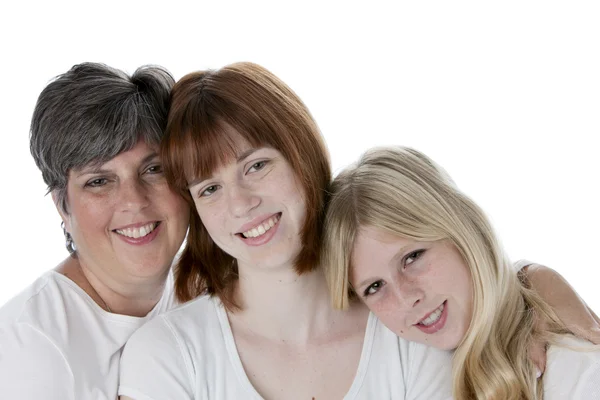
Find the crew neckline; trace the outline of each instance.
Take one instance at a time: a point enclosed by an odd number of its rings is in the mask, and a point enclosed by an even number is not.
[[[104,317],[107,317],[113,320],[119,320],[125,322],[131,322],[153,318],[153,317],[166,310],[163,304],[168,301],[168,288],[173,286],[172,272],[169,272],[161,298],[159,300],[153,308],[145,316],[140,317],[109,312],[96,303],[88,293],[68,277],[55,270],[48,271],[48,275],[61,282],[67,285],[72,289],[89,304],[96,313]]]

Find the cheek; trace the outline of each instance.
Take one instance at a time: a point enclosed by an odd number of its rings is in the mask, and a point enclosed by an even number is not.
[[[367,305],[372,312],[390,329],[397,335],[405,334],[406,328],[403,324],[404,319],[405,319],[400,307],[389,297],[380,299],[380,300]]]
[[[160,193],[156,196],[154,202],[158,208],[162,210],[162,212],[167,219],[176,221],[179,220],[187,225],[189,218],[190,208],[184,199],[171,191],[167,189]]]
[[[209,235],[215,242],[219,242],[220,233],[226,230],[226,224],[224,218],[223,212],[216,207],[208,207],[205,205],[200,205],[196,202],[196,211],[198,214],[202,223],[206,229]]]
[[[112,204],[104,199],[91,199],[81,196],[80,198],[69,203],[69,209],[70,213],[69,218],[71,222],[71,229],[81,231],[81,233],[86,233],[99,232],[107,230],[113,215],[113,209]]]

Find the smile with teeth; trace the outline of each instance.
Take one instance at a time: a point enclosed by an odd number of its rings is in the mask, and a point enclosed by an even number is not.
[[[153,222],[147,224],[140,227],[133,227],[122,229],[118,229],[114,231],[119,234],[127,237],[136,239],[147,236],[150,233],[158,226],[159,222]]]
[[[271,229],[278,221],[280,217],[280,214],[277,214],[253,228],[241,234],[245,238],[253,238],[261,236]]]
[[[441,306],[434,311],[426,318],[425,318],[418,323],[419,325],[428,326],[432,325],[433,324],[439,320],[441,316],[445,306],[445,301]]]

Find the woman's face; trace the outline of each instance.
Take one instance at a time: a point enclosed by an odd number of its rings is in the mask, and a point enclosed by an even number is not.
[[[77,247],[78,258],[81,264],[98,272],[102,271],[120,282],[137,282],[141,279],[163,276],[171,264],[186,234],[189,216],[189,208],[183,199],[170,190],[164,176],[156,147],[148,145],[141,139],[134,148],[118,155],[102,165],[93,165],[70,171],[67,187],[68,214],[59,209],[66,229],[70,232]]]
[[[470,323],[472,312],[472,284],[469,270],[461,255],[454,245],[448,241],[418,242],[392,235],[376,228],[366,227],[360,230],[355,242],[350,280],[358,295],[381,321],[391,330],[399,336],[409,340],[448,350],[456,348],[465,335]]]
[[[268,147],[254,148],[235,131],[230,133],[237,137],[235,144],[238,151],[236,158],[216,169],[209,178],[191,182],[189,189],[199,215],[211,238],[222,250],[237,259],[239,265],[249,265],[262,268],[290,267],[301,250],[300,234],[305,220],[305,204],[303,192],[289,163],[279,151]]]

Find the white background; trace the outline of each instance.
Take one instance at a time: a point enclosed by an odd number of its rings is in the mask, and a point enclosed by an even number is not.
[[[177,79],[194,70],[219,67],[232,62],[246,60],[263,64],[290,85],[308,105],[326,137],[336,171],[356,159],[363,150],[375,145],[394,144],[410,145],[427,153],[447,169],[461,187],[487,210],[512,257],[529,259],[549,265],[564,275],[597,312],[600,308],[598,245],[600,221],[598,185],[600,168],[597,140],[600,126],[600,7],[596,1],[413,1],[407,2],[297,1],[191,2],[175,1],[20,1],[3,2],[0,8],[1,141],[0,146],[2,220],[0,278],[0,305],[66,256],[59,218],[28,149],[29,122],[38,94],[52,77],[83,61],[99,61],[130,72],[144,63],[160,64],[171,70]]]

